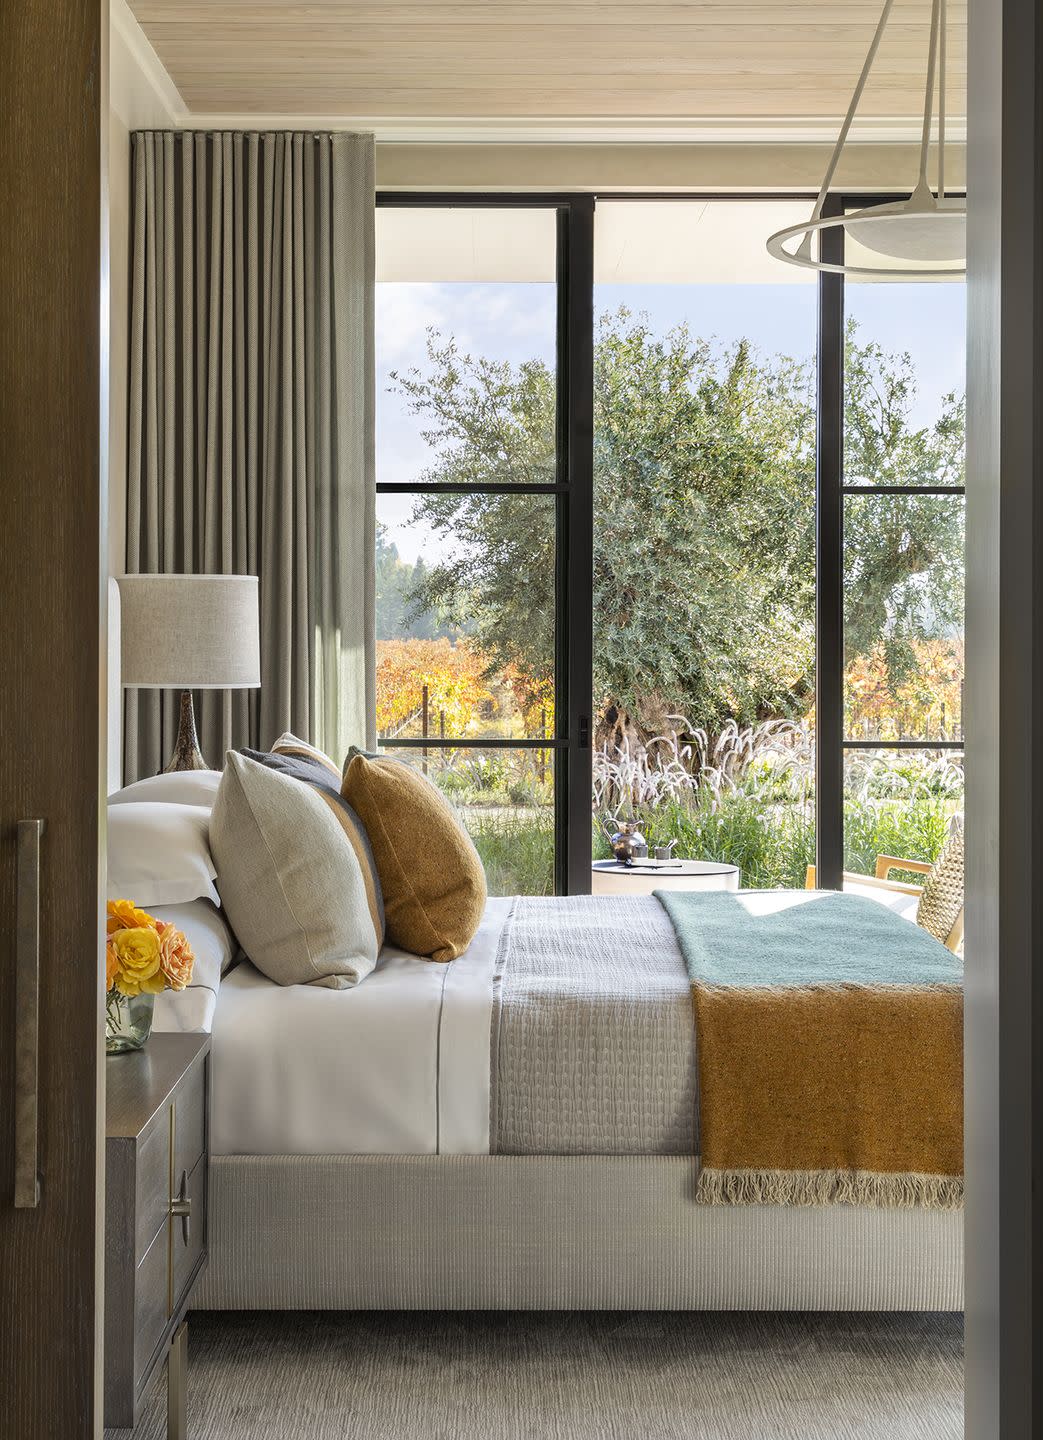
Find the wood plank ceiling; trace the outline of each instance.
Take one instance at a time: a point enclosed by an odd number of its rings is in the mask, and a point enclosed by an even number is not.
[[[649,122],[675,119],[738,122],[834,122],[844,113],[880,12],[880,0],[631,0],[527,0],[307,0],[130,0],[131,8],[190,110],[200,114],[327,115],[377,121],[541,121]],[[922,109],[930,0],[897,0],[860,114],[879,120],[912,120]],[[949,113],[964,114],[966,0],[949,0]]]

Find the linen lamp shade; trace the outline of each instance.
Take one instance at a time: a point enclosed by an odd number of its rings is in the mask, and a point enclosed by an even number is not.
[[[257,688],[260,684],[258,579],[254,576],[145,574],[120,577],[122,617],[121,667],[123,685],[146,688],[205,689]]]
[[[134,574],[119,578],[122,617],[121,678],[125,687],[181,690],[181,711],[177,741],[167,771],[207,768],[197,743],[192,691],[196,689],[256,689],[260,684],[259,607],[257,576],[192,574]]]

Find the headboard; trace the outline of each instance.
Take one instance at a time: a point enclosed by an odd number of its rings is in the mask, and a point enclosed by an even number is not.
[[[110,795],[122,786],[123,700],[121,678],[121,604],[119,587],[116,578],[109,576],[108,582],[107,704],[107,773],[108,779],[107,790]]]

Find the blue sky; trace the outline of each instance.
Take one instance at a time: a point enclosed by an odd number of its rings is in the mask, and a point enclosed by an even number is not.
[[[377,285],[377,479],[385,481],[416,480],[425,466],[427,450],[419,423],[391,390],[390,372],[425,366],[425,332],[432,325],[444,336],[454,335],[461,350],[515,363],[539,357],[552,364],[555,350],[555,287],[550,284],[383,283]],[[763,353],[813,357],[815,348],[817,288],[804,284],[756,285],[600,284],[595,291],[596,313],[610,312],[625,304],[631,311],[647,315],[654,329],[664,332],[684,318],[696,334],[729,344],[746,337]],[[912,412],[915,423],[927,424],[937,412],[942,395],[964,387],[965,286],[958,284],[876,284],[848,284],[847,307],[865,338],[873,337],[888,350],[910,352],[917,370],[920,389]],[[377,510],[405,560],[438,555],[429,538],[407,523],[412,503],[408,497],[380,496]]]

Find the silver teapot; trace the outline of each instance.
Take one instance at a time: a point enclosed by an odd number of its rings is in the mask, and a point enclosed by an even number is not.
[[[647,841],[640,829],[637,821],[622,821],[613,816],[613,824],[619,828],[608,837],[614,857],[618,863],[629,866],[638,861],[646,859],[648,855],[648,846]]]

